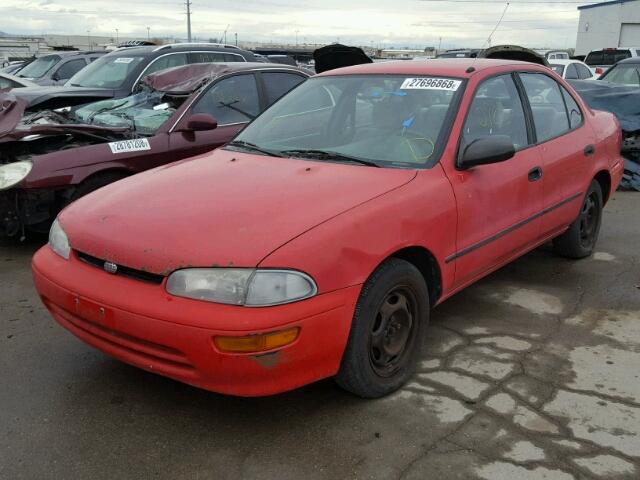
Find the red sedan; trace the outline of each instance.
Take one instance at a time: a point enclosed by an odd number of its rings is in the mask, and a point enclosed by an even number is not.
[[[49,243],[33,259],[34,281],[45,305],[59,323],[87,343],[127,363],[212,391],[249,396],[275,394],[331,376],[347,390],[364,397],[382,397],[406,382],[420,353],[431,308],[471,283],[551,239],[558,254],[576,259],[592,254],[600,228],[603,206],[622,178],[621,129],[612,114],[590,110],[566,82],[545,67],[513,61],[462,59],[361,65],[327,72],[310,79],[267,110],[223,149],[126,179],[93,193],[66,208],[52,227]]]

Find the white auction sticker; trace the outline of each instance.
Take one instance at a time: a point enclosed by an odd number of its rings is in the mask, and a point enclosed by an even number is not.
[[[127,140],[115,142],[112,142],[108,144],[113,154],[150,150],[151,148],[149,143],[146,138],[140,138],[142,139]]]
[[[134,59],[130,57],[119,57],[114,60],[114,63],[122,63],[127,64],[131,63]]]
[[[400,88],[401,89],[424,89],[437,90],[456,91],[461,84],[461,80],[454,80],[442,78],[427,77],[429,78],[406,78]]]

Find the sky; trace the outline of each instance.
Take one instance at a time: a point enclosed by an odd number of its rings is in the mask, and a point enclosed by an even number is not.
[[[434,47],[451,48],[466,46],[477,47],[509,43],[533,47],[569,48],[575,45],[578,20],[577,5],[589,3],[569,0],[514,0],[508,4],[498,0],[193,0],[192,32],[197,39],[220,38],[227,28],[227,41],[231,44],[236,32],[240,41],[296,43],[296,35],[299,43],[329,43],[337,41],[345,44],[381,47]],[[12,34],[50,34],[87,35],[114,36],[117,28],[120,37],[146,37],[149,26],[152,37],[186,37],[186,19],[184,2],[179,0],[138,0],[126,2],[119,0],[0,0],[0,31]],[[493,35],[489,38],[504,11],[504,18]]]

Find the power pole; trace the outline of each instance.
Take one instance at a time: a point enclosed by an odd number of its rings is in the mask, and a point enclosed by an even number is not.
[[[186,7],[187,21],[187,39],[189,43],[192,41],[191,24],[191,7],[192,3],[191,0],[186,0],[185,3]]]

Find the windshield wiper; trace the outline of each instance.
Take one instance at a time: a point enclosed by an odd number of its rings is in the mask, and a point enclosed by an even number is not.
[[[226,144],[226,147],[230,146],[239,148],[260,153],[267,155],[278,157],[283,157],[279,152],[263,148],[258,146],[258,145],[240,140],[236,140],[230,142]]]
[[[288,150],[285,150],[279,153],[288,156],[295,156],[321,160],[330,160],[350,162],[357,163],[362,165],[381,168],[380,165],[372,161],[343,154],[338,152],[315,149],[292,149]]]

